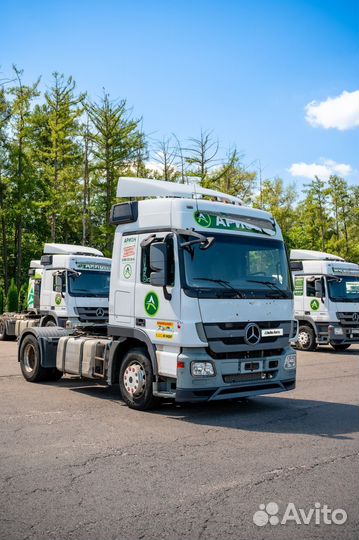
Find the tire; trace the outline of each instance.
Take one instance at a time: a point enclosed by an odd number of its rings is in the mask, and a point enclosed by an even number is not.
[[[310,326],[306,325],[300,325],[298,333],[298,339],[296,343],[296,347],[301,350],[308,351],[313,351],[317,348],[316,337],[314,331]]]
[[[21,370],[24,377],[28,382],[35,382],[54,381],[58,380],[62,377],[62,373],[55,368],[45,368],[41,366],[41,356],[38,342],[35,336],[31,335],[26,335],[22,341],[21,344],[19,353]]]
[[[339,351],[337,352],[343,351],[349,348],[351,344],[337,344],[331,343],[331,345],[335,351]]]
[[[4,320],[0,320],[0,341],[8,341],[10,338],[6,331],[6,324]]]
[[[44,327],[53,327],[58,326],[54,320],[53,319],[49,319],[45,324]]]
[[[145,349],[136,348],[128,351],[125,356],[121,364],[119,376],[119,384],[122,398],[129,408],[139,410],[145,410],[153,407],[156,401],[152,393],[153,371],[151,362]]]

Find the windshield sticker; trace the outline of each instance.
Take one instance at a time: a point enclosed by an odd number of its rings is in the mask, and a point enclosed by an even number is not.
[[[174,323],[172,322],[162,321],[158,321],[157,324],[157,330],[156,335],[155,333],[156,338],[163,339],[172,340],[174,335]]]
[[[294,295],[297,296],[303,296],[304,292],[304,278],[302,277],[297,277],[295,278],[295,282]]]
[[[109,264],[96,263],[82,262],[76,262],[76,268],[80,270],[106,271],[110,272],[111,268]]]
[[[197,224],[205,228],[217,229],[226,230],[234,230],[242,232],[250,233],[254,233],[268,235],[275,235],[275,230],[270,232],[264,229],[253,224],[246,223],[242,221],[236,219],[232,219],[221,216],[200,211],[196,211],[194,214],[194,218]]]
[[[316,311],[319,310],[320,304],[318,300],[316,299],[314,299],[310,302],[310,306],[312,311]]]
[[[144,301],[144,305],[146,313],[151,317],[155,316],[158,311],[159,307],[159,299],[157,295],[154,291],[150,291],[146,296]]]

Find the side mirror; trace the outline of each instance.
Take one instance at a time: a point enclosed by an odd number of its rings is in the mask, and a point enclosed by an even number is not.
[[[322,281],[318,279],[316,280],[315,281],[315,296],[318,298],[323,298],[324,294],[324,292],[322,282]]]
[[[156,242],[150,245],[150,269],[151,267],[150,281],[151,285],[165,287],[168,283],[168,245],[164,242]]]
[[[60,293],[64,292],[63,291],[64,275],[63,273],[56,273],[55,276],[55,292]]]

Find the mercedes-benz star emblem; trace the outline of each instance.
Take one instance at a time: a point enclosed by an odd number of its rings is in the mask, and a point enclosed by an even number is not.
[[[103,318],[105,313],[103,308],[98,308],[96,311],[96,316],[99,318]]]
[[[353,313],[353,321],[358,322],[359,320],[359,313],[355,313],[357,312]]]
[[[258,325],[254,323],[249,323],[245,328],[244,335],[244,339],[246,343],[250,345],[254,345],[258,344],[261,338],[261,334],[260,329]]]

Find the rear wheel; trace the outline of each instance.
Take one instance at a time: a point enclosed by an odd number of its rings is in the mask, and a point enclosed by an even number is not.
[[[58,380],[62,377],[62,373],[55,368],[45,368],[41,366],[41,356],[38,342],[35,336],[31,335],[26,335],[21,343],[20,350],[20,364],[22,373],[25,379],[29,382],[52,381]]]
[[[335,351],[343,351],[349,348],[350,346],[350,344],[337,344],[331,343],[331,345]]]
[[[6,330],[6,324],[4,320],[0,320],[0,341],[5,341],[9,340],[9,337]]]
[[[310,326],[306,325],[301,325],[303,326],[299,326],[298,339],[296,345],[299,349],[307,351],[314,351],[317,347],[315,335],[314,330]]]
[[[154,405],[155,401],[152,390],[153,374],[152,365],[145,349],[138,348],[128,351],[121,364],[119,376],[119,384],[123,400],[131,408],[139,410],[145,410],[150,408]]]
[[[44,327],[53,327],[57,326],[56,322],[53,319],[49,319],[44,325]]]

